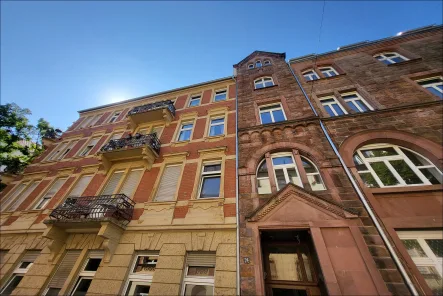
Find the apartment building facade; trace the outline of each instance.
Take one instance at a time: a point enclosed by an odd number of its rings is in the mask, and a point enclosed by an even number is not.
[[[24,174],[2,192],[1,233],[1,295],[232,295],[236,293],[236,264],[235,103],[235,81],[229,77],[118,103],[80,111],[80,118],[32,164],[25,170]]]

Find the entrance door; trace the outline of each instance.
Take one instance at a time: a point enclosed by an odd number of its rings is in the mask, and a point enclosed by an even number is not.
[[[318,272],[317,262],[308,231],[274,231],[272,232],[262,232],[263,257],[264,261],[265,281],[266,294],[269,296],[307,296],[322,295],[321,291],[326,291],[320,287],[319,281],[321,277]]]

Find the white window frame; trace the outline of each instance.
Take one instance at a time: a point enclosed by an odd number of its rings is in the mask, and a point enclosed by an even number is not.
[[[40,184],[41,180],[28,180],[30,181],[25,181],[16,185],[16,187],[11,193],[2,205],[3,210],[7,211],[11,211],[11,208],[14,212],[18,207],[19,203],[23,202],[37,187]],[[34,184],[36,184],[33,190],[29,192],[26,196],[22,196],[27,190],[31,188]],[[15,191],[19,189],[18,185],[19,186],[20,186],[23,185],[25,186],[18,192]]]
[[[88,126],[90,121],[92,120],[94,116],[85,116],[85,118],[80,124],[78,128],[80,129],[84,128]]]
[[[12,274],[9,278],[5,283],[5,284],[0,291],[0,295],[3,295],[4,290],[6,290],[11,283],[14,277],[18,275],[18,276],[22,276],[24,277],[27,272],[28,272],[30,268],[34,263],[35,262],[31,262],[26,268],[20,268],[20,265],[24,262],[28,262],[20,260],[19,264],[17,266],[14,270]]]
[[[266,59],[265,61],[264,59],[263,66],[267,66],[272,64],[270,60],[268,59]]]
[[[325,106],[329,106],[329,107],[332,111],[335,117],[336,116],[340,116],[332,106],[333,104],[337,104],[341,110],[342,110],[345,115],[349,113],[346,110],[340,103],[336,98],[335,96],[325,96],[327,97],[323,97],[319,98],[319,100],[327,114],[330,115],[327,111],[325,107]],[[333,102],[328,102],[324,103],[323,101],[327,100],[331,100],[329,99],[333,99]]]
[[[215,90],[213,100],[213,102],[219,102],[226,101],[227,99],[227,89],[222,89],[218,90]],[[218,95],[222,95],[220,94],[224,94],[224,99],[216,100],[217,96]]]
[[[69,177],[60,177],[55,179],[44,193],[38,200],[35,204],[33,208],[35,210],[44,210],[45,208],[50,202],[54,197],[61,189],[65,184],[68,178]],[[58,190],[51,196],[49,198],[45,198],[48,193],[52,188],[59,180],[64,180],[62,184]],[[39,209],[38,206],[45,200],[46,200]]]
[[[353,104],[361,113],[366,112],[366,111],[361,108],[355,101],[359,101],[358,100],[362,101],[365,106],[371,111],[375,110],[372,107],[358,92],[354,91],[352,92],[341,93],[342,98],[348,105]],[[349,95],[353,95],[357,97],[351,98],[344,98],[344,96],[351,96]]]
[[[212,286],[214,290],[215,282],[215,275],[216,271],[214,265],[214,276],[189,276],[188,274],[189,266],[187,263],[185,267],[185,272],[183,278],[182,289],[181,296],[185,296],[185,292],[186,284],[197,285],[201,285]],[[213,289],[213,294],[209,294],[214,296],[214,291]],[[199,267],[197,266],[190,266],[193,267]]]
[[[199,95],[193,95],[190,97],[188,107],[196,107],[201,105],[201,101],[202,97],[199,93]],[[198,100],[198,104],[193,106],[192,105],[193,101],[195,101]]]
[[[263,65],[261,61],[262,60],[258,60],[254,63],[256,68],[260,68],[264,66]]]
[[[339,74],[332,66],[328,66],[326,67],[320,67],[319,69],[322,74],[326,77],[331,77],[338,76]]]
[[[272,123],[280,122],[282,121],[275,121],[274,114],[273,116],[273,111],[276,111],[281,110],[283,114],[284,118],[284,120],[287,120],[284,110],[281,104],[282,103],[271,103],[273,104],[260,105],[259,108],[259,115],[261,124],[264,124],[262,120],[261,114],[269,112],[272,120]],[[279,106],[271,109],[261,110],[264,108],[271,106],[277,106],[277,105]]]
[[[85,157],[89,155],[89,154],[94,148],[98,143],[99,142],[101,137],[99,136],[95,137],[93,137],[88,141],[87,145],[83,147],[83,148],[78,155],[80,157]],[[88,150],[86,149],[91,146],[90,144],[95,140],[93,139],[97,139],[97,143],[94,145]]]
[[[374,56],[377,60],[386,64],[384,61],[390,62],[389,63],[389,64],[393,64],[400,63],[393,60],[393,59],[398,57],[403,59],[404,60],[400,62],[408,61],[409,59],[400,54],[396,52],[384,52],[374,55]],[[391,57],[387,57],[386,54],[392,54],[395,56]]]
[[[108,123],[115,123],[120,115],[121,115],[122,111],[121,110],[119,111],[115,111],[108,121]]]
[[[194,121],[186,121],[181,123],[180,128],[177,135],[177,142],[182,142],[189,141],[191,140],[194,126]],[[189,130],[191,131],[189,137],[189,139],[184,140],[180,140],[180,136],[183,131],[186,131]],[[190,127],[184,128],[185,125],[188,125],[191,124],[193,125]]]
[[[222,185],[222,175],[223,167],[222,160],[216,160],[218,161],[213,161],[203,162],[201,169],[200,177],[200,181],[198,193],[198,199],[204,199],[219,198]],[[203,186],[203,182],[205,178],[216,177],[214,176],[219,176],[220,178],[219,196],[217,197],[201,197],[201,193]],[[218,171],[204,172],[205,165],[206,166],[215,165],[219,164],[220,166],[220,171]]]
[[[248,64],[248,69],[254,69],[255,67],[253,63],[249,63],[251,64]]]
[[[266,158],[264,158],[258,165],[256,169],[257,188],[257,193],[260,194],[268,194],[272,193],[272,191],[269,174],[269,169],[267,166]],[[258,187],[260,179],[261,180],[265,180],[267,179],[269,183],[269,192],[265,192],[261,193],[259,191],[259,187]],[[264,162],[267,168],[268,175],[265,177],[258,177],[259,168],[260,168]]]
[[[325,189],[315,190],[313,189],[311,185],[312,184],[309,184],[311,188],[312,191],[320,191],[327,190],[326,186],[322,178],[320,171],[316,165],[309,159],[306,157],[300,155],[302,162],[305,161],[311,164],[316,170],[316,172],[312,173],[307,173],[305,169],[304,168],[304,172],[309,182],[309,176],[314,176],[318,175],[324,188]],[[301,176],[300,177],[301,179]]]
[[[319,75],[317,73],[314,69],[309,69],[304,71],[303,70],[302,74],[307,81],[311,81],[320,79]],[[307,72],[313,72],[311,73],[307,74],[309,73]]]
[[[96,273],[96,271],[86,271],[84,270],[90,258],[91,259],[102,259],[103,262],[103,255],[93,254],[89,254],[87,258],[83,263],[81,270],[75,278],[76,279],[74,283],[74,285],[69,294],[70,295],[72,296],[76,290],[76,289],[80,283],[81,279],[89,279],[93,280],[94,277]]]
[[[226,126],[225,125],[225,120],[226,122],[225,116],[219,116],[215,117],[211,117],[210,119],[208,131],[208,137],[216,137],[220,136],[225,135],[225,130]],[[220,125],[224,126],[221,134],[214,135],[210,135],[212,126],[213,127],[218,126]],[[213,123],[213,120],[217,120],[218,119],[223,119],[223,122],[219,123]]]
[[[419,85],[425,89],[432,88],[436,90],[442,95],[443,95],[443,89],[441,89],[437,86],[443,86],[443,76],[432,76],[434,77],[430,77],[422,79],[415,80]],[[419,84],[428,81],[436,80],[437,79],[441,80],[439,81],[441,82],[436,82],[425,84]]]
[[[283,169],[284,177],[285,175],[286,184],[291,183],[292,183],[288,173],[287,170],[289,168],[295,168],[295,170],[297,174],[297,180],[299,184],[297,184],[293,183],[293,184],[302,188],[303,188],[303,184],[301,179],[300,172],[297,166],[296,162],[292,153],[288,153],[282,152],[280,153],[275,153],[271,155],[271,159],[272,167],[274,174],[275,184],[278,190],[283,189],[279,187],[276,172],[275,173],[276,169]],[[273,160],[274,158],[283,157],[288,157],[286,156],[290,156],[293,162],[292,164],[286,164],[274,165]]]
[[[125,295],[129,292],[128,290],[130,282],[143,282],[147,285],[151,286],[152,284],[153,275],[141,274],[134,273],[133,271],[135,267],[138,260],[138,257],[148,256],[149,257],[157,257],[157,261],[159,256],[158,254],[141,253],[137,253],[134,258],[127,278],[123,291],[124,291],[123,295]]]
[[[414,154],[416,154],[423,158],[431,164],[427,165],[418,166],[414,165],[405,154],[401,151],[400,146],[388,144],[371,144],[359,148],[356,152],[360,158],[367,168],[367,170],[358,171],[359,174],[364,173],[370,173],[375,180],[381,189],[382,188],[412,186],[433,185],[423,174],[419,169],[428,168],[434,168],[441,174],[443,173],[428,159],[422,155],[410,149],[401,146],[401,148],[409,151]],[[391,160],[403,160],[423,183],[421,184],[406,184],[406,183],[389,162]],[[384,185],[377,174],[373,169],[370,164],[372,162],[383,162],[387,166],[389,170],[397,180],[400,183],[396,185]],[[387,148],[392,147],[397,153],[398,155],[377,157],[365,158],[361,150],[365,150],[381,148]]]
[[[428,239],[443,239],[443,235],[441,231],[422,231],[397,231],[397,235],[399,236],[400,240],[408,240],[412,239],[417,240],[420,246],[424,252],[427,257],[411,257],[411,258],[417,267],[426,267],[431,266],[435,268],[443,279],[443,257],[437,257],[432,250],[428,245],[425,240]]]
[[[255,89],[261,89],[269,87],[275,86],[275,84],[272,77],[268,76],[264,76],[254,80],[254,85]],[[272,82],[272,86],[265,86],[266,81],[270,81]],[[261,87],[256,87],[261,84],[263,86]]]

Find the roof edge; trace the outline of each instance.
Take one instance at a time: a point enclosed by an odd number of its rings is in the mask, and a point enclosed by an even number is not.
[[[208,84],[219,82],[230,79],[234,79],[233,76],[226,76],[226,77],[199,83],[181,87],[172,89],[170,90],[159,92],[144,96],[142,96],[114,103],[112,103],[90,108],[77,111],[77,112],[81,114],[82,113],[101,109],[131,102],[134,102],[139,100],[146,99],[165,94],[174,92],[179,91],[190,88],[202,86]]]

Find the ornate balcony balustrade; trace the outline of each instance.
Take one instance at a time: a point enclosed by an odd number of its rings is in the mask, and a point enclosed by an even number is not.
[[[170,100],[166,100],[164,101],[156,102],[135,107],[128,112],[128,117],[134,128],[138,124],[143,123],[147,123],[160,120],[164,120],[167,125],[172,121],[175,115],[175,108],[173,102]]]
[[[49,216],[51,220],[55,220],[57,222],[82,222],[101,221],[108,220],[112,218],[122,225],[127,225],[131,220],[135,203],[124,194],[116,194],[112,195],[91,196],[81,197],[71,197],[66,199],[65,202],[53,210]]]
[[[112,161],[125,160],[133,160],[138,158],[142,159],[146,162],[148,169],[150,168],[160,152],[161,144],[156,134],[152,134],[132,136],[110,141],[100,149],[99,154],[106,170],[110,167]]]

